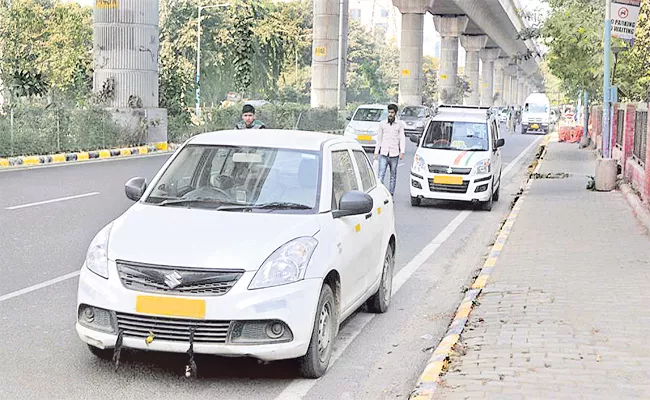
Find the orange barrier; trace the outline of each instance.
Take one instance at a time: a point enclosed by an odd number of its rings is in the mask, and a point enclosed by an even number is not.
[[[583,133],[583,126],[561,126],[559,129],[558,140],[561,142],[575,143],[580,141],[582,137]]]

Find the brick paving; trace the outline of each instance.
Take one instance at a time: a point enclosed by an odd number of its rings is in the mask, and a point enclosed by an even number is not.
[[[568,179],[535,179],[522,205],[522,209],[488,282],[478,301],[436,394],[438,399],[583,398],[650,398],[650,347],[646,343],[650,335],[650,237],[637,220],[620,192],[600,193],[586,190],[587,176],[595,173],[595,156],[589,150],[579,150],[578,145],[551,141],[539,174],[569,172]]]

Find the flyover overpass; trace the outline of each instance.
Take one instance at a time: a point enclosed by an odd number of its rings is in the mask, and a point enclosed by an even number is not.
[[[541,87],[539,47],[533,40],[524,41],[517,38],[519,31],[528,26],[518,11],[521,7],[519,0],[392,0],[402,14],[399,104],[422,104],[422,88],[423,40],[424,18],[431,13],[436,28],[442,39],[439,79],[440,102],[458,102],[455,90],[457,79],[459,44],[467,51],[465,71],[470,83],[471,93],[464,103],[472,105],[510,105],[523,103],[527,94]],[[345,104],[345,58],[339,66],[339,51],[346,55],[347,43],[348,0],[314,0],[314,18],[311,105],[315,107],[336,107],[340,99],[341,104]],[[343,24],[339,25],[341,11]]]

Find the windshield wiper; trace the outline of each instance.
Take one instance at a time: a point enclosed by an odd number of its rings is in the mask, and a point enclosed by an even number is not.
[[[238,205],[219,207],[218,210],[223,211],[237,210],[262,209],[288,209],[303,210],[312,209],[313,207],[304,204],[288,202],[270,202],[268,203],[255,204],[243,205]]]
[[[211,204],[220,206],[224,204],[238,204],[233,202],[218,200],[209,199],[201,198],[197,198],[195,199],[169,199],[165,200],[157,204],[160,206],[179,205],[202,204]]]

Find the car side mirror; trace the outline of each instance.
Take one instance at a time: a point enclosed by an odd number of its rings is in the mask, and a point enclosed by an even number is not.
[[[147,188],[147,183],[145,178],[140,177],[136,177],[129,180],[125,185],[125,193],[127,198],[134,201],[139,201],[143,195]]]
[[[339,202],[339,210],[333,211],[333,217],[338,218],[355,215],[367,214],[372,212],[374,204],[372,197],[366,193],[356,190],[345,192]]]
[[[351,116],[347,115],[349,116],[346,116],[346,120],[349,121],[351,121]]]
[[[496,143],[496,147],[499,148],[503,147],[505,144],[505,139],[503,138],[499,138]]]

